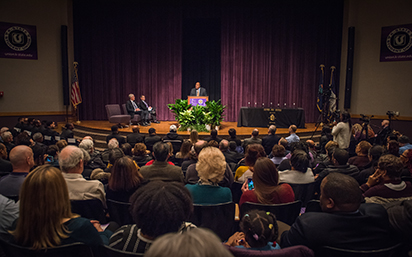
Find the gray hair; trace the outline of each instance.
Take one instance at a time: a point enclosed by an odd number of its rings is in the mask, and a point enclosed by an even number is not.
[[[12,133],[10,131],[6,131],[2,133],[1,136],[3,140],[6,140],[12,137]]]
[[[155,257],[174,256],[189,257],[193,256],[202,257],[233,257],[229,250],[225,248],[218,237],[214,233],[207,229],[201,228],[195,228],[183,233],[172,233],[166,234],[156,239],[145,255],[145,257]]]
[[[116,138],[111,138],[113,139],[110,139],[108,143],[108,147],[109,149],[113,149],[119,147],[119,143]]]
[[[172,132],[176,132],[177,130],[177,129],[176,125],[171,125],[169,131]]]
[[[130,100],[134,95],[135,94],[130,94],[128,96]]]
[[[89,153],[91,153],[93,149],[94,145],[93,141],[89,139],[85,139],[81,141],[79,145],[80,148],[85,150]]]
[[[63,172],[67,172],[72,169],[73,169],[78,166],[80,162],[84,159],[84,155],[83,151],[79,148],[75,146],[66,146],[62,151],[59,156],[59,162],[60,168]],[[65,154],[66,151],[70,151],[72,149],[71,153],[69,154]]]
[[[43,137],[42,133],[38,132],[33,135],[33,140],[37,141],[41,139],[42,137],[43,139]]]
[[[86,165],[90,160],[91,158],[89,154],[85,149],[81,148],[79,148],[83,153],[83,161]]]
[[[276,129],[277,129],[275,125],[271,125],[269,128],[269,132],[270,130],[271,134],[275,134],[276,133]]]

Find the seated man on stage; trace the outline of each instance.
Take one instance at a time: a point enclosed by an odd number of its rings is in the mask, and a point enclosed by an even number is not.
[[[135,114],[139,114],[139,116],[142,112],[142,110],[138,108],[137,104],[135,102],[135,98],[134,94],[129,94],[129,101],[126,102],[126,108],[128,113],[131,117],[132,120]]]
[[[191,89],[190,96],[208,96],[205,88],[204,88],[200,86],[200,82],[196,82],[195,86],[196,87]]]
[[[145,126],[150,125],[149,118],[149,114],[151,114],[154,123],[160,123],[156,118],[156,108],[148,105],[145,101],[145,96],[143,95],[139,98],[142,100],[138,103],[138,107],[142,110],[142,116],[143,126]]]

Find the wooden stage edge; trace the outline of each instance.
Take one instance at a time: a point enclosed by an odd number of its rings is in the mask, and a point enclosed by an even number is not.
[[[259,135],[262,136],[267,135],[268,131],[268,127],[237,127],[237,122],[222,122],[218,134],[219,136],[228,137],[228,130],[235,127],[237,136],[241,138],[245,138],[250,137],[252,132],[255,128],[259,130]],[[105,134],[109,134],[111,129],[114,124],[107,121],[101,121],[90,120],[86,121],[81,121],[81,124],[74,123],[76,129],[83,130],[91,130],[95,132]],[[153,123],[149,126],[139,126],[140,130],[140,133],[147,134],[150,128],[155,128],[158,135],[164,135],[168,133],[171,125],[178,125],[177,121],[162,121],[158,124]],[[306,128],[297,130],[297,135],[303,134],[307,135],[313,133],[316,128],[316,123],[306,123]],[[283,136],[288,136],[288,128],[278,128],[276,134]],[[132,132],[132,127],[118,129],[121,134],[127,134]],[[187,131],[178,131],[178,134],[186,138],[191,134]],[[210,134],[209,132],[199,132],[200,138],[204,138]],[[322,128],[322,126],[319,126],[315,133],[317,137],[319,136]]]

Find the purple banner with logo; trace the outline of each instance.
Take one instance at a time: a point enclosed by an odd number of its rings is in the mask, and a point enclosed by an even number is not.
[[[37,59],[37,45],[36,26],[18,24],[10,23],[0,22],[0,58],[32,59]]]
[[[404,25],[401,25],[385,27],[382,27],[381,46],[380,62],[397,61],[408,61],[412,60],[412,24],[408,24]]]
[[[207,97],[193,97],[193,96],[189,98],[189,103],[193,106],[201,105],[202,106],[206,106]]]

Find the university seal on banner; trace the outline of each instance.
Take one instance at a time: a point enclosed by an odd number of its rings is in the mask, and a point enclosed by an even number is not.
[[[23,51],[29,48],[32,42],[32,39],[30,33],[25,29],[19,26],[13,26],[6,30],[4,34],[4,38],[6,45],[15,51]]]
[[[386,45],[389,50],[394,53],[402,53],[407,51],[411,48],[412,44],[412,32],[410,29],[403,27],[402,27],[394,29],[392,32],[390,32],[386,39]]]
[[[203,104],[203,100],[201,99],[199,99],[198,102],[199,105],[202,105]]]

